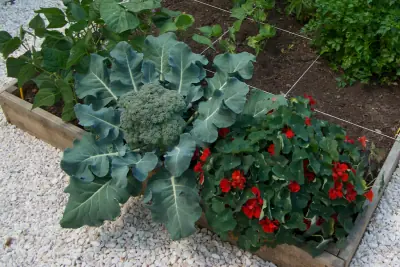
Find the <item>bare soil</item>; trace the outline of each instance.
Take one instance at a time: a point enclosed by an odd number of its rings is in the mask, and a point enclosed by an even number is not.
[[[356,84],[345,88],[337,87],[336,78],[341,74],[333,72],[327,62],[322,57],[296,85],[290,93],[290,96],[301,96],[305,94],[312,95],[317,101],[316,109],[351,122],[393,137],[396,131],[400,126],[400,86],[396,84],[389,86]],[[272,93],[286,93],[295,83],[318,56],[316,52],[311,48],[310,41],[305,38],[299,37],[278,29],[276,36],[267,41],[263,51],[257,57],[253,78],[248,83],[253,86]],[[234,20],[228,13],[194,1],[174,0],[166,0],[163,5],[170,9],[185,12],[194,16],[195,20],[195,28],[209,25],[220,24],[224,30],[228,29]],[[378,147],[388,153],[394,141],[390,139],[333,118],[317,113],[316,117],[341,125],[346,129],[350,137],[355,138],[364,135]],[[268,21],[277,27],[296,33],[300,33],[302,25],[293,18],[287,16],[282,12],[283,8],[282,1],[277,1],[277,9],[270,11]],[[254,53],[246,44],[246,37],[257,33],[257,25],[251,21],[245,21],[242,26],[241,31],[237,36],[237,48],[238,52],[246,51]],[[189,44],[194,52],[201,53],[206,47],[198,44],[192,40],[191,35],[197,31],[194,29],[181,35],[181,39]],[[200,0],[204,3],[228,10],[232,7],[232,0]],[[208,49],[204,54],[209,60],[222,51]]]

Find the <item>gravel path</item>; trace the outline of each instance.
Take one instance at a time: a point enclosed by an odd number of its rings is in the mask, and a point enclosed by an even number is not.
[[[122,216],[115,222],[109,222],[99,228],[84,228],[76,230],[61,229],[58,223],[68,196],[62,192],[67,183],[67,177],[59,167],[61,152],[54,148],[7,123],[0,108],[0,241],[0,266],[167,266],[275,266],[219,240],[215,235],[204,229],[200,230],[193,236],[181,241],[171,241],[162,225],[152,223],[150,214],[143,206],[138,198],[133,198],[123,207]],[[385,192],[384,196],[370,224],[351,266],[400,266],[400,200],[398,196],[400,191],[400,166]],[[0,6],[0,30],[7,30],[15,34],[22,22],[27,23],[33,15],[33,10],[47,6],[60,6],[60,2],[53,0],[34,1],[30,0],[16,0],[15,5]],[[0,57],[0,86],[10,80],[6,78],[4,62]]]

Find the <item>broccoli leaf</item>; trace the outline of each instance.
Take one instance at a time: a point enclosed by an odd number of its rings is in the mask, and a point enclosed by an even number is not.
[[[252,62],[255,62],[255,56],[247,52],[243,52],[238,54],[232,54],[224,53],[226,54],[216,56],[214,60],[214,64],[217,69],[230,75],[231,76],[235,76],[239,78],[246,79],[250,79],[252,78],[254,66],[253,66]]]
[[[196,147],[196,143],[193,139],[190,134],[185,133],[180,136],[180,140],[178,145],[174,147],[171,151],[167,152],[165,156],[165,166],[168,171],[174,176],[178,176],[182,175],[184,171],[188,169]]]
[[[94,226],[99,226],[106,220],[112,220],[120,215],[120,204],[124,203],[129,199],[130,195],[126,189],[117,187],[113,180],[108,177],[102,178],[96,178],[92,183],[87,183],[71,177],[70,179],[70,183],[64,192],[70,194],[69,199],[60,223],[63,228],[78,228],[85,225]]]
[[[155,65],[155,69],[160,75],[160,80],[164,82],[164,75],[169,72],[170,68],[168,64],[169,50],[179,42],[176,39],[176,35],[173,33],[166,33],[156,37],[152,36],[148,36],[145,41],[144,52],[143,50],[144,55],[144,59],[151,60]]]
[[[76,104],[74,109],[80,125],[87,127],[91,127],[94,133],[98,134],[101,140],[108,137],[112,140],[116,139],[119,135],[120,131],[119,129],[120,119],[120,111],[113,108],[103,108],[97,111],[93,110],[92,105],[88,105]]]
[[[123,144],[121,139],[115,140],[112,144],[105,142],[96,141],[95,136],[88,133],[83,136],[81,140],[75,140],[73,148],[67,148],[64,153],[61,163],[61,167],[68,175],[87,181],[93,181],[96,177],[105,177],[109,172],[111,162],[120,158],[125,155],[126,148]]]
[[[177,90],[180,95],[187,96],[188,92],[191,88],[192,84],[200,83],[201,80],[205,78],[205,72],[201,65],[205,65],[208,63],[207,59],[203,56],[196,54],[192,53],[190,48],[186,44],[182,43],[179,43],[172,47],[169,53],[169,58],[168,62],[170,66],[170,71],[165,75],[165,79],[170,83],[171,89]]]
[[[126,42],[119,42],[115,47],[110,53],[110,54],[114,59],[113,65],[112,65],[110,77],[111,81],[115,87],[126,87],[130,90],[138,91],[140,86],[142,83],[142,74],[141,70],[142,66],[143,54],[135,52],[131,46]]]
[[[110,85],[110,79],[108,71],[104,63],[105,58],[96,54],[91,54],[89,70],[87,74],[76,74],[76,86],[75,88],[77,96],[81,99],[83,99],[90,96],[91,102],[95,101],[98,99],[107,99],[107,101],[103,101],[100,103],[104,106],[106,105],[113,100],[117,101],[118,97],[127,92],[131,89],[124,87],[115,87],[115,88]]]
[[[204,142],[209,143],[214,143],[218,136],[218,128],[225,128],[230,126],[234,123],[236,118],[236,114],[223,105],[223,95],[214,95],[211,99],[205,102],[201,102],[199,106],[199,114],[198,118],[194,121],[193,126],[192,132],[197,139]]]
[[[199,204],[200,200],[199,193],[196,184],[196,179],[193,171],[187,170],[182,176],[178,177],[169,174],[169,172],[165,169],[161,169],[150,179],[146,189],[146,200],[151,201],[149,208],[151,210],[153,221],[156,222],[165,224],[168,231],[172,239],[175,240],[186,237],[196,232],[195,223],[201,216],[202,210]]]
[[[147,177],[149,172],[153,170],[156,166],[158,162],[158,157],[154,153],[150,152],[146,153],[143,157],[138,153],[132,152],[127,152],[124,156],[119,158],[115,158],[112,163],[111,171],[111,175],[115,181],[117,186],[121,188],[127,187],[128,183],[127,176],[130,168],[132,168],[132,173],[135,178],[140,182],[144,181]]]
[[[246,102],[246,96],[249,91],[248,85],[244,83],[233,77],[229,77],[224,73],[218,71],[212,79],[208,79],[208,92],[209,98],[218,91],[223,94],[224,104],[231,110],[237,114],[240,114],[243,110],[244,106]]]
[[[270,111],[276,109],[280,106],[284,105],[287,106],[287,102],[286,98],[282,95],[276,95],[265,92],[258,89],[253,89],[247,102],[244,107],[243,114],[251,116],[255,118],[265,115]]]

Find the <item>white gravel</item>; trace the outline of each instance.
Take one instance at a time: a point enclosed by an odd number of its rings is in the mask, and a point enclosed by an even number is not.
[[[109,222],[99,228],[85,228],[74,230],[61,229],[58,223],[68,196],[62,192],[67,183],[67,177],[59,167],[60,151],[7,123],[0,108],[0,241],[0,266],[167,266],[275,266],[226,243],[221,242],[218,237],[204,229],[200,230],[193,236],[181,241],[171,241],[162,225],[151,223],[151,217],[138,198],[132,198],[123,208],[122,215],[116,222]],[[400,166],[385,192],[384,196],[368,228],[351,266],[400,266],[400,196]],[[0,6],[0,30],[6,30],[16,34],[21,23],[27,23],[34,15],[33,10],[43,7],[60,6],[60,1],[52,0],[16,0],[14,5]],[[10,81],[6,76],[4,62],[0,57],[0,85]]]

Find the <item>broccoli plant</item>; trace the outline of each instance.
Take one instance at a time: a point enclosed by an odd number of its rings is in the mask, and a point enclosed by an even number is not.
[[[112,220],[120,214],[120,205],[126,202],[130,195],[137,195],[142,189],[141,183],[148,177],[148,173],[156,168],[155,174],[148,179],[144,199],[152,213],[154,221],[164,223],[173,239],[178,239],[192,234],[195,230],[194,224],[200,218],[202,211],[195,172],[191,167],[191,161],[197,147],[207,147],[217,140],[219,129],[233,125],[243,112],[253,111],[260,114],[268,111],[269,105],[276,105],[280,101],[269,101],[261,103],[246,102],[249,89],[243,80],[252,78],[254,56],[246,52],[237,54],[225,54],[216,56],[213,63],[216,72],[213,78],[207,78],[204,67],[209,62],[204,56],[192,53],[188,45],[177,41],[174,33],[166,33],[158,37],[148,36],[144,42],[143,53],[138,53],[126,42],[119,42],[110,53],[110,59],[96,54],[91,55],[89,70],[86,74],[76,74],[76,96],[84,103],[75,105],[75,112],[80,124],[90,131],[82,139],[74,141],[74,146],[65,150],[61,165],[65,172],[71,176],[70,183],[66,190],[70,195],[61,223],[62,227],[75,228],[85,225],[98,226],[105,220]],[[278,96],[274,99],[283,100],[283,96]]]
[[[130,146],[144,150],[150,150],[172,146],[182,132],[186,124],[182,116],[186,106],[184,99],[177,91],[165,89],[162,85],[147,84],[142,87],[140,91],[131,91],[121,97],[118,104],[123,110],[121,116],[121,127],[125,133],[125,139]]]

